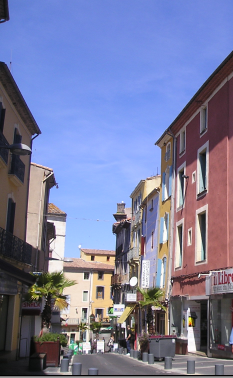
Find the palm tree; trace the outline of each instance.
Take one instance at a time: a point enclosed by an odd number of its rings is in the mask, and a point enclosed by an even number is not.
[[[152,328],[153,331],[153,321],[152,306],[158,307],[165,311],[166,311],[166,307],[163,305],[163,301],[164,293],[161,289],[157,287],[148,289],[142,289],[138,287],[137,289],[143,296],[143,300],[139,301],[139,303],[142,307],[146,307],[147,309],[147,322],[149,330]]]
[[[143,296],[143,300],[139,301],[140,305],[143,307],[150,305],[150,306],[154,306],[159,307],[163,310],[166,311],[166,307],[162,304],[164,295],[164,293],[161,289],[157,287],[148,289],[145,289],[145,290],[138,287],[137,289]]]
[[[52,303],[54,300],[54,307],[57,307],[60,311],[68,307],[67,296],[63,294],[63,290],[67,287],[73,286],[73,285],[77,284],[76,281],[66,279],[63,272],[55,272],[51,273],[47,272],[39,275],[35,284],[31,286],[28,292],[27,296],[27,300],[34,301],[40,301],[45,297],[45,306],[43,311],[41,315],[42,317],[42,322],[46,324],[47,328],[49,328],[51,320],[52,307]]]

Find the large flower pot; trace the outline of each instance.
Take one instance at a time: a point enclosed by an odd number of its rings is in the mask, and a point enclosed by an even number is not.
[[[60,364],[60,342],[58,339],[57,341],[33,342],[33,353],[46,353],[46,366],[53,366],[58,367]]]

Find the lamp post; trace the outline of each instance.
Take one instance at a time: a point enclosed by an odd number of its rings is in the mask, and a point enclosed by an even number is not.
[[[6,149],[10,150],[10,152],[16,155],[31,155],[32,151],[31,150],[27,145],[20,143],[14,143],[10,145],[4,145],[6,144],[0,145],[0,149]]]

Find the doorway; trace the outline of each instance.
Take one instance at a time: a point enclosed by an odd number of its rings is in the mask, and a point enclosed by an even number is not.
[[[200,350],[203,352],[207,353],[207,325],[208,327],[207,320],[207,301],[201,301],[201,324],[200,331],[201,329],[200,342]]]

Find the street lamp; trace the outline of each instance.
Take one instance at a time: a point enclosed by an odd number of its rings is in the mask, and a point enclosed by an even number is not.
[[[71,259],[61,259],[50,257],[45,257],[45,260],[51,261],[55,260],[56,261],[71,262],[73,262],[73,260]]]
[[[18,155],[30,155],[32,153],[31,149],[27,145],[20,143],[14,143],[11,145],[0,145],[0,149],[6,149],[10,150],[11,153]]]

